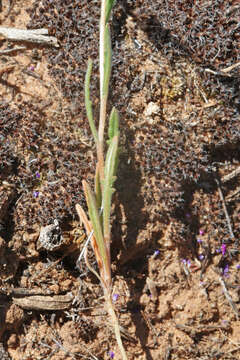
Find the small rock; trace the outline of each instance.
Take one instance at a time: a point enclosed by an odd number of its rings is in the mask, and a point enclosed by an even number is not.
[[[64,242],[63,235],[62,237],[61,231],[58,220],[55,219],[53,224],[51,224],[41,228],[37,246],[37,250],[43,248],[49,251],[55,251],[59,249],[62,245]]]
[[[151,117],[151,116],[159,113],[160,109],[159,105],[155,104],[157,103],[150,102],[147,106],[144,112],[144,115],[147,117]]]

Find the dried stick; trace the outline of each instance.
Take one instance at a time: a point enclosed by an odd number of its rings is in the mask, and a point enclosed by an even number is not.
[[[238,167],[233,171],[230,173],[226,175],[221,178],[221,182],[224,183],[230,180],[239,175],[240,175],[240,166]]]
[[[240,62],[239,62],[237,63],[236,63],[226,68],[222,69],[220,70],[225,73],[229,72],[239,66],[240,66]]]
[[[216,179],[215,178],[216,183],[217,183],[219,195],[222,202],[222,204],[225,215],[227,222],[228,227],[231,239],[234,240],[235,240],[235,237],[233,233],[231,222],[226,206],[226,205],[222,191],[220,185],[219,181]]]
[[[238,310],[229,293],[228,293],[226,285],[224,281],[221,277],[219,277],[219,281],[222,286],[224,294],[230,305],[237,318],[237,320],[239,319],[239,315]]]
[[[34,43],[49,45],[57,47],[59,47],[59,45],[56,38],[51,36],[48,36],[48,29],[38,29],[34,30],[20,29],[10,28],[0,27],[0,35],[1,35],[5,38],[11,41],[24,41]]]
[[[8,55],[13,53],[17,51],[26,50],[26,47],[22,46],[21,47],[17,47],[9,49],[5,49],[0,51],[0,55]]]

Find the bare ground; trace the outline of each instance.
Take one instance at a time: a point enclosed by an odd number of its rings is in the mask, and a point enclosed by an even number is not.
[[[111,103],[116,104],[121,114],[121,154],[113,211],[112,264],[116,307],[123,332],[124,344],[130,359],[240,359],[239,293],[239,231],[240,227],[239,194],[240,141],[239,106],[234,91],[239,84],[237,69],[225,71],[231,78],[223,81],[205,70],[226,69],[239,61],[235,49],[223,59],[217,56],[209,65],[204,57],[197,58],[184,51],[177,56],[172,49],[164,50],[168,40],[157,47],[148,32],[155,20],[144,11],[144,5],[140,0],[134,6],[122,1],[117,4],[112,25],[113,43],[113,73]],[[82,179],[93,180],[95,157],[95,151],[84,111],[83,94],[83,80],[88,56],[93,57],[96,63],[97,45],[98,3],[85,1],[73,5],[68,1],[39,1],[2,1],[1,27],[32,28],[48,27],[51,34],[57,37],[60,47],[56,49],[34,44],[13,44],[2,38],[0,50],[24,45],[27,49],[7,54],[0,54],[0,134],[1,138],[0,197],[0,255],[1,303],[0,312],[1,358],[18,360],[104,359],[121,359],[105,309],[101,287],[83,263],[77,269],[76,261],[85,239],[84,233],[78,221],[74,206],[78,202],[85,206],[81,185]],[[47,244],[39,238],[40,230],[58,219],[56,244]],[[94,72],[92,93],[97,115],[98,74]],[[225,15],[240,10],[234,2],[229,2]],[[95,266],[94,256],[90,252],[90,262]],[[171,34],[178,34],[176,28]],[[226,101],[231,95],[233,101]]]

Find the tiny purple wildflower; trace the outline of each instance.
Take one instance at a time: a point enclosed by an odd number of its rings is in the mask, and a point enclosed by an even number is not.
[[[237,270],[240,270],[240,264],[237,264],[236,267]]]
[[[199,233],[201,236],[204,235],[204,231],[200,229],[199,232]]]
[[[115,355],[113,351],[109,351],[109,354],[108,352],[110,359],[113,359]]]
[[[197,237],[197,242],[200,243],[202,243],[202,239],[198,238]]]
[[[227,246],[225,246],[227,245],[223,243],[221,246],[221,252],[223,256],[225,255]]]
[[[220,253],[221,251],[220,247],[219,249],[218,247],[216,250],[216,253]]]
[[[41,175],[39,175],[41,174],[37,171],[35,175],[37,176],[35,177],[39,179]]]
[[[28,67],[30,68],[29,69],[30,71],[34,71],[35,69],[36,68],[32,65]]]
[[[38,198],[39,195],[39,191],[33,191],[33,196],[36,198]]]
[[[112,297],[113,302],[116,302],[118,300],[119,296],[119,294],[113,294]]]
[[[155,259],[155,257],[157,257],[160,253],[160,251],[159,250],[155,250],[153,255]]]
[[[183,264],[188,266],[189,268],[191,265],[191,261],[187,259],[182,259],[182,262]]]
[[[204,259],[204,255],[202,254],[199,255],[199,260],[202,261]]]
[[[229,265],[227,264],[223,270],[223,276],[228,277],[229,276],[228,271],[229,273]]]

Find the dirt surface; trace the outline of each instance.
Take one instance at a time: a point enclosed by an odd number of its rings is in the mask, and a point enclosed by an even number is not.
[[[240,87],[239,72],[240,66],[239,25],[240,7],[238,1],[156,1],[146,0],[128,1],[118,0],[114,9],[111,25],[113,49],[113,67],[109,106],[116,105],[121,115],[121,147],[119,168],[113,207],[112,244],[113,296],[123,333],[124,344],[129,359],[196,360],[240,358],[239,283],[240,266],[239,245],[240,215]],[[77,217],[75,206],[78,202],[86,209],[81,183],[84,178],[92,184],[96,159],[94,144],[85,114],[83,87],[87,60],[90,56],[94,61],[91,93],[97,119],[98,113],[98,39],[99,1],[41,0],[2,0],[0,16],[1,26],[28,29],[48,28],[50,35],[56,37],[59,47],[20,42],[12,42],[0,36],[0,297],[0,359],[26,360],[121,359],[104,304],[101,286],[83,262],[77,267],[76,262],[86,237]],[[89,248],[89,258],[92,266],[96,268],[93,252]],[[7,53],[6,49],[25,48]]]

